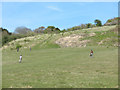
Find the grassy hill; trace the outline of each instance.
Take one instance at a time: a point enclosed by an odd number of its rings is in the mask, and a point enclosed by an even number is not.
[[[29,37],[22,38],[8,43],[8,44],[3,47],[2,56],[3,57],[2,62],[3,67],[2,68],[2,87],[5,88],[117,88],[118,86],[118,60],[117,35],[117,27],[115,26],[105,26],[103,27],[98,27],[68,32],[57,34],[45,34]],[[19,52],[16,52],[16,45],[19,45],[17,44],[22,45],[22,46]],[[19,57],[21,53],[23,57],[23,60],[21,64],[18,63]],[[89,55],[91,48],[94,52],[94,56],[90,57]],[[33,47],[31,51],[30,52],[29,47]]]
[[[71,47],[92,46],[118,46],[117,28],[117,27],[116,25],[114,26],[109,26],[97,27],[86,29],[71,31],[63,33],[55,34],[42,34],[30,37],[27,37],[15,40],[9,43],[2,48],[6,48],[9,47],[10,49],[14,49],[17,47],[15,46],[19,44],[23,47],[22,48],[36,47],[37,49],[38,47],[41,48],[48,48],[65,47]],[[72,45],[69,45],[70,44]]]

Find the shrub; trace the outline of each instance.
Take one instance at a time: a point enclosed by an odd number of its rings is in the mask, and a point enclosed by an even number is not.
[[[24,42],[30,42],[30,40],[26,39],[25,38]]]
[[[19,44],[17,44],[16,46],[16,50],[17,48],[21,48],[23,46]]]

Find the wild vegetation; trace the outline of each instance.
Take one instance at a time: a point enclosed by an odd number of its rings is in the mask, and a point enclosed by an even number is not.
[[[26,37],[14,40],[10,42],[3,46],[3,48],[10,48],[12,50],[17,49],[15,48],[19,45],[23,48],[36,47],[43,48],[54,47],[52,48],[57,47],[78,47],[95,46],[104,46],[108,47],[112,46],[116,47],[119,46],[118,43],[118,26],[114,25],[116,26],[110,26],[96,27],[87,29],[71,31],[62,33],[51,34],[47,33],[49,34],[40,34],[33,36]]]
[[[31,36],[35,36],[37,34],[50,34],[54,33],[52,34],[57,33],[55,34],[60,33],[62,33],[71,31],[80,30],[88,28],[90,28],[102,26],[102,24],[100,20],[96,19],[94,22],[96,23],[94,24],[90,23],[86,24],[82,24],[78,26],[75,26],[71,28],[61,30],[57,27],[52,26],[48,26],[46,29],[44,26],[39,27],[34,30],[28,29],[30,28],[25,27],[21,26],[23,27],[17,27],[14,32],[14,33],[7,32],[9,31],[6,29],[0,28],[0,31],[2,31],[2,45],[3,45],[13,40],[14,40],[25,37]],[[108,21],[110,21],[109,19]],[[105,25],[107,25],[106,23]]]
[[[117,25],[119,21],[120,18],[118,17],[114,17],[116,18],[108,19],[107,22],[103,25],[108,25],[106,26],[111,25]]]

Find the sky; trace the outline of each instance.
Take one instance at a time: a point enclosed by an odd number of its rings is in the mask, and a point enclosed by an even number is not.
[[[8,29],[8,31],[13,32],[17,27],[24,26],[33,30],[41,26],[47,27],[48,26],[54,26],[60,28],[61,30],[64,29],[70,28],[81,24],[92,23],[94,24],[94,20],[97,19],[101,20],[103,25],[108,19],[110,19],[116,17],[118,17],[118,2],[2,2],[2,24],[0,27],[2,27]]]

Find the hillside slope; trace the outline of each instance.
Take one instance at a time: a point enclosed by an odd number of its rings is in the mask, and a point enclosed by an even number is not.
[[[109,26],[97,27],[85,29],[72,31],[67,32],[63,33],[55,34],[42,34],[35,36],[22,38],[20,39],[14,40],[10,42],[6,45],[3,46],[3,49],[8,48],[14,50],[12,49],[16,49],[17,44],[22,46],[22,48],[27,48],[32,47],[37,48],[35,47],[40,48],[50,48],[67,47],[78,47],[95,46],[118,46],[118,39],[117,35],[118,37],[117,26],[115,25],[113,26]]]

